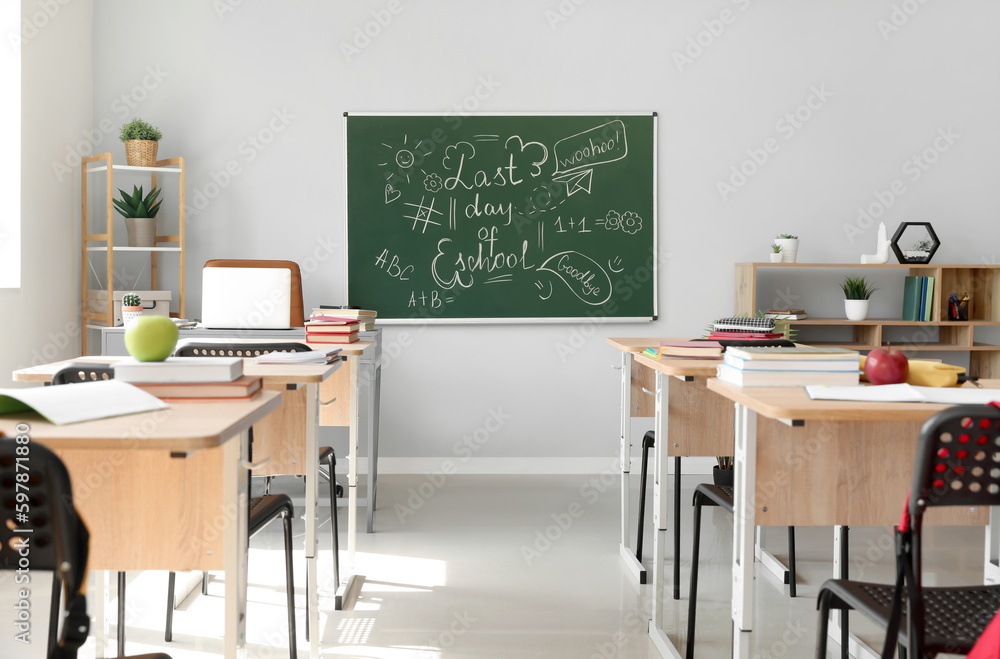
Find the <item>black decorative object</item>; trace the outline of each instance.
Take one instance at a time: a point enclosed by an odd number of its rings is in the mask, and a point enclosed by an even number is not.
[[[940,241],[929,222],[904,222],[899,225],[890,242],[890,246],[900,264],[928,264],[940,245]],[[912,246],[906,250],[911,254],[905,254],[899,245],[909,229],[909,236],[903,244]],[[923,226],[923,233],[917,228]]]

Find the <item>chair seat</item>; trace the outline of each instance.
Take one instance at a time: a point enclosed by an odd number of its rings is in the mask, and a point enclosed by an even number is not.
[[[984,586],[975,587],[951,587],[923,588],[925,611],[926,649],[933,652],[966,653],[970,650],[1000,608],[1000,585]],[[831,608],[840,608],[846,603],[883,627],[887,627],[894,593],[894,585],[831,579],[824,583],[820,592],[821,598],[826,590],[832,595]],[[906,624],[901,624],[898,636],[898,643],[906,645]],[[902,616],[906,616],[906,605],[904,600]]]
[[[283,494],[274,494],[251,498],[250,504],[249,535],[253,535],[284,510],[290,517],[294,517],[294,509],[290,496]]]
[[[728,486],[721,486],[705,483],[697,485],[693,496],[702,498],[702,505],[712,505],[721,507],[730,513],[734,512],[734,499],[733,488]]]

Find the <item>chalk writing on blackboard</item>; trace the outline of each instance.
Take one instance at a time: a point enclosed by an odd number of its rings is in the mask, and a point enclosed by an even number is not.
[[[349,302],[379,309],[380,318],[415,317],[422,306],[433,305],[443,318],[579,317],[592,308],[611,309],[610,315],[647,316],[655,314],[654,283],[623,286],[623,277],[654,249],[654,121],[648,116],[605,118],[594,116],[472,116],[448,132],[441,129],[441,119],[429,116],[349,116],[348,121],[348,178]]]

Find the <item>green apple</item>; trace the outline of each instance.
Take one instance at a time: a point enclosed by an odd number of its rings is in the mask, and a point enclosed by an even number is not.
[[[124,335],[125,345],[130,355],[139,361],[162,361],[171,355],[177,342],[179,333],[176,324],[168,317],[153,315],[143,315],[137,319]]]

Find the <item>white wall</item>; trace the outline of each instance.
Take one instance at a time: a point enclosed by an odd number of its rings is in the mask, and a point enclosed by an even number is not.
[[[38,2],[22,1],[21,50],[22,63],[21,158],[22,285],[20,289],[0,289],[0,386],[10,386],[12,369],[79,355],[80,241],[80,188],[79,167],[66,165],[66,158],[82,144],[87,147],[92,105],[92,1],[78,0],[67,3],[46,3],[47,11]],[[10,35],[4,34],[1,48],[12,48]]]
[[[1000,45],[991,28],[1000,18],[1000,4],[984,0],[919,3],[915,0],[648,0],[475,3],[458,0],[331,2],[105,1],[94,11],[94,119],[113,113],[113,103],[155,69],[159,80],[134,111],[164,130],[160,156],[184,155],[188,166],[188,200],[204,207],[188,217],[188,316],[199,315],[200,264],[215,257],[293,258],[306,268],[305,304],[344,303],[343,111],[449,111],[457,106],[478,111],[658,111],[659,121],[660,319],[650,324],[386,327],[387,344],[409,341],[386,366],[383,379],[382,454],[389,457],[452,456],[455,444],[484,425],[492,409],[509,415],[476,457],[614,457],[618,418],[617,355],[603,340],[614,335],[689,336],[732,309],[733,261],[762,260],[776,232],[800,235],[800,261],[853,261],[874,247],[876,226],[848,235],[859,208],[899,178],[907,188],[883,214],[890,233],[900,221],[933,221],[943,245],[935,259],[946,262],[997,260],[997,173]],[[903,172],[904,160],[933,146],[939,129],[960,135],[916,181]],[[736,191],[723,197],[716,186],[770,139],[773,152]],[[348,58],[342,49],[367,27],[379,34]],[[797,111],[808,118],[796,127],[782,118]],[[140,38],[129,38],[136,23],[146,27]],[[254,135],[269,143],[253,147]],[[796,281],[788,291],[802,296]]]

